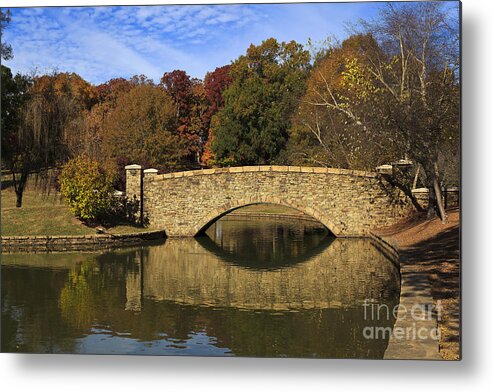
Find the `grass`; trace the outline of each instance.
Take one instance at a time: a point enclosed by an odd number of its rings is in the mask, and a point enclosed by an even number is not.
[[[21,208],[15,208],[16,198],[13,188],[10,187],[1,191],[1,232],[3,236],[49,235],[85,235],[96,234],[95,228],[88,227],[73,216],[60,194],[54,191],[49,194],[45,194],[38,190],[27,187],[24,193],[23,200],[23,204]],[[113,234],[125,234],[146,231],[145,228],[128,225],[118,225],[108,229],[107,232]]]

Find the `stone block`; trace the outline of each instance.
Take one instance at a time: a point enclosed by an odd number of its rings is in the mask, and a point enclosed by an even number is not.
[[[259,170],[259,166],[244,166],[243,168],[243,172],[247,173],[248,172],[258,172]]]

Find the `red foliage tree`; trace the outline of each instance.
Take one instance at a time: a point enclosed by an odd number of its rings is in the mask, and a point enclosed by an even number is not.
[[[230,73],[230,65],[225,65],[225,66],[216,68],[213,72],[208,72],[205,77],[204,81],[204,85],[206,97],[209,102],[209,113],[210,117],[218,111],[224,104],[224,99],[222,93],[230,84],[232,80]]]
[[[179,70],[165,73],[161,79],[161,85],[174,100],[177,112],[176,114],[178,125],[178,130],[180,137],[184,143],[191,163],[199,162],[206,139],[206,129],[203,122],[204,114],[207,110],[204,105],[206,105],[203,84],[201,80],[195,78],[191,78],[185,71]]]
[[[128,92],[134,85],[132,82],[124,78],[114,78],[95,87],[97,92],[100,102],[109,101],[114,101],[119,94]]]

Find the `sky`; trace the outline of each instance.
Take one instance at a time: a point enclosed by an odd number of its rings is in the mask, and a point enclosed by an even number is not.
[[[2,39],[13,47],[14,58],[4,63],[14,72],[29,73],[36,69],[39,74],[55,70],[61,72],[75,72],[91,83],[98,84],[115,77],[128,77],[143,74],[158,82],[164,72],[181,69],[192,76],[203,79],[206,73],[231,62],[244,53],[251,43],[258,44],[271,36],[281,41],[293,40],[305,44],[309,38],[316,42],[331,36],[341,39],[347,36],[346,24],[362,18],[375,18],[383,3],[370,3],[282,4],[157,6],[11,8],[12,20]]]

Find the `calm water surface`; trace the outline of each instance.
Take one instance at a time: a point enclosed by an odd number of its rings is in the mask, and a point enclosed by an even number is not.
[[[363,306],[365,298],[393,307],[399,302],[399,273],[393,262],[377,250],[367,239],[336,239],[318,225],[310,222],[286,220],[261,220],[225,217],[209,228],[206,236],[195,239],[169,239],[161,244],[102,253],[7,254],[2,256],[1,287],[2,313],[1,349],[5,352],[106,353],[162,355],[207,355],[292,357],[382,358],[388,342],[384,339],[365,340],[362,330],[368,326],[392,327],[394,319],[371,320]]]

